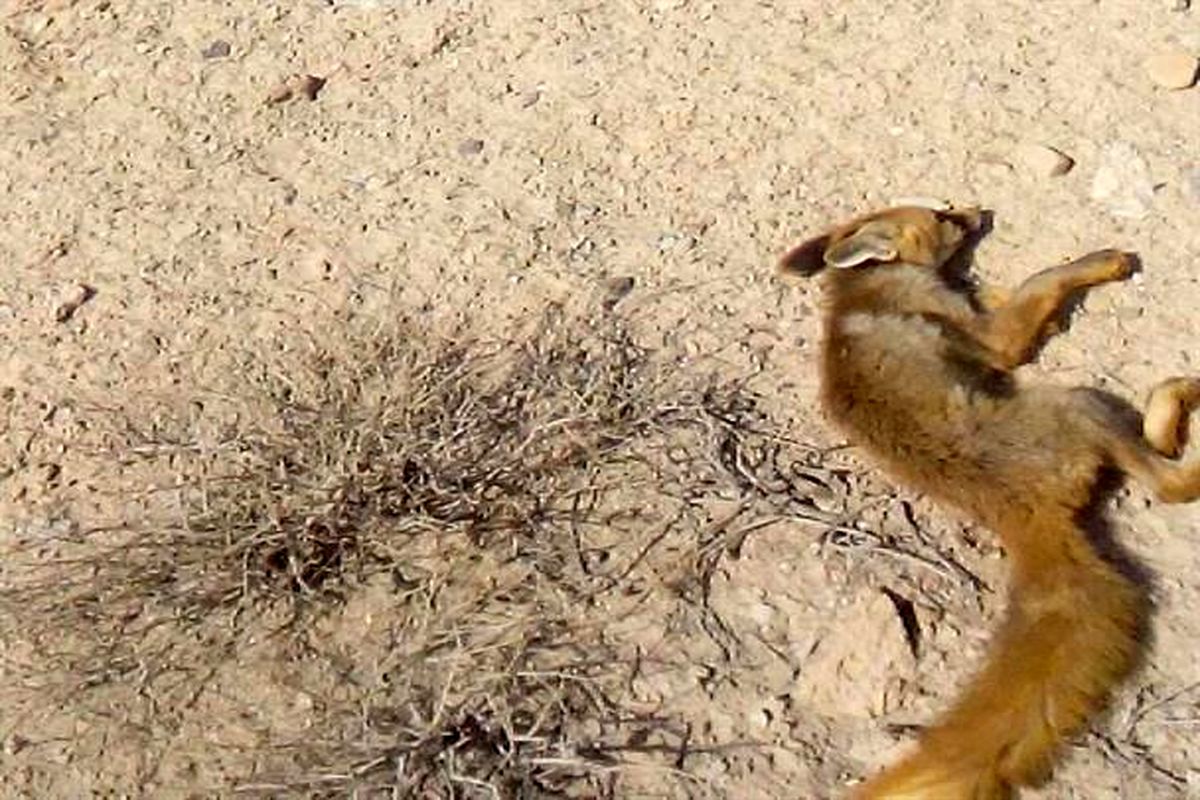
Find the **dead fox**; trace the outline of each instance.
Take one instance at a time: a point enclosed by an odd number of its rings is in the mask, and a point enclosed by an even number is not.
[[[979,303],[948,281],[948,263],[982,224],[979,209],[905,206],[864,215],[794,248],[780,263],[783,272],[807,277],[824,270],[824,340],[821,361],[823,406],[831,420],[896,479],[955,508],[997,533],[1012,565],[1010,607],[985,664],[945,715],[923,733],[915,752],[856,789],[858,799],[997,800],[1048,780],[1059,747],[1104,705],[1111,690],[1134,669],[1141,654],[1149,602],[1142,582],[1098,542],[1091,524],[1108,475],[1123,473],[1146,485],[1162,502],[1186,502],[1200,497],[1200,461],[1178,463],[1187,415],[1200,399],[1200,379],[1171,378],[1152,389],[1141,422],[1113,397],[1092,389],[1020,385],[1012,372],[1031,359],[1075,291],[1129,276],[1137,262],[1132,254],[1107,249],[1036,273],[1001,301]]]

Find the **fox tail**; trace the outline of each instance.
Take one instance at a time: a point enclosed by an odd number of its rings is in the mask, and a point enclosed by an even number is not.
[[[1018,787],[1037,786],[1049,778],[1057,754],[1066,739],[1079,732],[1090,717],[1103,707],[1112,689],[1135,668],[1140,657],[1149,602],[1146,592],[1137,582],[1096,551],[1078,526],[1069,520],[1056,520],[1022,531],[1019,537],[1037,550],[1036,554],[1010,549],[1015,561],[1012,593],[1006,619],[992,643],[990,657],[945,716],[922,735],[917,751],[859,787],[852,795],[857,800],[1005,800],[1015,797]]]

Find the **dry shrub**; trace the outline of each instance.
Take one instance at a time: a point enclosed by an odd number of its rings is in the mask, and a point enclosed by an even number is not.
[[[245,357],[223,388],[185,389],[167,399],[134,398],[120,408],[81,404],[98,456],[114,473],[115,523],[18,541],[0,600],[36,656],[23,665],[28,688],[39,703],[71,701],[84,710],[102,687],[125,689],[144,729],[179,726],[213,681],[230,679],[230,665],[263,640],[276,642],[321,698],[305,731],[270,731],[240,789],[245,792],[323,794],[398,792],[403,796],[532,796],[613,791],[604,776],[627,752],[656,750],[668,739],[686,749],[686,733],[632,700],[629,684],[647,664],[608,630],[654,595],[697,611],[709,632],[721,627],[703,616],[706,577],[731,545],[729,519],[713,525],[705,500],[794,492],[812,476],[765,490],[752,475],[755,464],[779,464],[779,441],[755,429],[763,423],[741,386],[664,364],[636,343],[625,320],[611,313],[575,315],[552,309],[531,332],[501,340],[442,339],[404,323],[288,338]],[[365,597],[388,623],[369,641],[334,644],[347,617],[361,614]]]

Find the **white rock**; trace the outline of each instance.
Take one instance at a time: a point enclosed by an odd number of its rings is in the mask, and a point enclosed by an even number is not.
[[[1027,143],[1018,147],[1013,155],[1013,161],[1015,166],[1021,173],[1034,178],[1043,178],[1061,176],[1070,171],[1074,165],[1074,160],[1060,151],[1052,147],[1036,143]]]
[[[1101,154],[1099,166],[1094,176],[1091,189],[1091,198],[1102,205],[1112,216],[1125,218],[1140,219],[1148,215],[1153,205],[1154,187],[1147,164],[1132,144],[1117,141],[1107,145]]]
[[[89,285],[82,283],[72,283],[59,290],[57,302],[54,313],[55,320],[60,323],[64,323],[70,320],[80,308],[90,301],[96,295],[96,290]]]
[[[1186,194],[1195,202],[1200,203],[1200,167],[1193,167],[1184,175],[1184,189]]]
[[[1189,88],[1195,83],[1200,62],[1193,54],[1180,50],[1172,50],[1158,53],[1145,60],[1144,65],[1146,73],[1155,84],[1163,88],[1174,90]]]
[[[991,181],[1007,181],[1011,179],[1015,170],[1012,164],[1002,158],[988,157],[979,159],[976,167],[984,178]]]

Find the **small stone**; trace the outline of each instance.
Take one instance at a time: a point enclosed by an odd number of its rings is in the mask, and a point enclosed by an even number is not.
[[[697,239],[693,236],[684,232],[669,231],[659,235],[656,242],[657,248],[660,253],[677,252],[687,252],[694,248],[697,243]]]
[[[1195,83],[1200,62],[1193,54],[1179,50],[1171,50],[1153,55],[1145,61],[1144,66],[1147,74],[1155,84],[1165,89],[1178,90],[1189,88]]]
[[[299,96],[303,96],[310,101],[315,101],[326,83],[326,79],[312,75],[303,75],[295,74],[275,87],[268,95],[266,102],[270,104],[277,104],[285,102]]]
[[[229,56],[231,52],[231,46],[229,42],[219,39],[213,41],[201,51],[202,58],[209,59],[223,58]]]
[[[633,277],[629,276],[622,276],[607,280],[605,287],[605,296],[603,300],[603,304],[605,308],[611,310],[632,291],[635,285],[635,281]]]
[[[55,463],[44,463],[35,468],[36,472],[42,483],[47,485],[54,484],[61,475],[62,471],[61,466]]]
[[[465,140],[458,145],[458,151],[460,155],[465,156],[478,155],[484,148],[485,144],[484,140],[471,138]]]
[[[1184,190],[1191,200],[1200,204],[1200,167],[1193,167],[1184,175]]]
[[[91,286],[81,283],[72,285],[64,290],[60,296],[60,300],[55,309],[55,321],[59,323],[65,323],[71,319],[79,309],[95,296],[96,290]]]
[[[30,745],[30,740],[18,734],[14,733],[9,736],[5,742],[4,750],[7,755],[14,756],[26,749]]]
[[[562,219],[567,219],[574,213],[576,202],[562,197],[556,199],[555,206],[556,215]]]
[[[589,237],[585,236],[579,239],[576,243],[569,248],[569,255],[572,260],[585,260],[596,250],[596,244],[594,240]]]
[[[1036,178],[1044,178],[1061,176],[1070,171],[1074,165],[1074,160],[1060,151],[1050,146],[1034,143],[1027,143],[1017,148],[1013,156],[1014,164],[1019,171],[1028,176]]]
[[[326,83],[326,79],[317,76],[309,75],[305,75],[299,80],[298,87],[299,92],[309,101],[315,101]]]
[[[1179,12],[1187,11],[1190,7],[1190,0],[1167,0],[1167,6],[1169,10]]]
[[[978,169],[987,179],[992,180],[1005,181],[1010,179],[1015,170],[1013,166],[1006,160],[996,157],[981,157],[978,161]]]
[[[1091,191],[1092,199],[1101,204],[1112,216],[1134,219],[1146,218],[1152,208],[1154,197],[1154,185],[1149,173],[1149,167],[1131,143],[1117,141],[1107,145],[1101,153],[1100,164],[1094,176]]]

